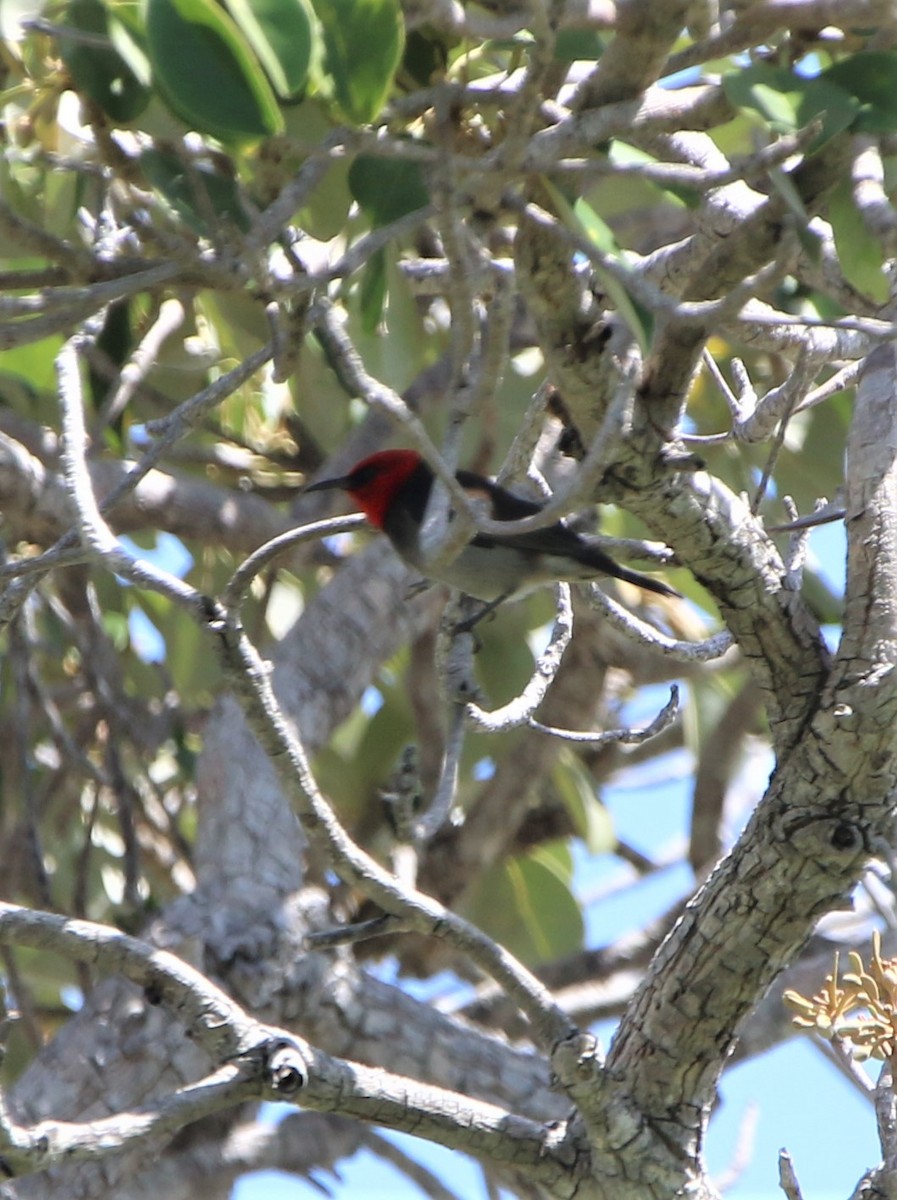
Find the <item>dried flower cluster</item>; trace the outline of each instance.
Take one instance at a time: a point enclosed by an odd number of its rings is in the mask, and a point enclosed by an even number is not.
[[[868,971],[857,951],[851,951],[848,956],[852,969],[839,981],[839,954],[835,953],[833,971],[826,978],[823,989],[809,1000],[794,990],[784,992],[784,1000],[795,1012],[794,1023],[801,1028],[813,1030],[827,1039],[843,1041],[856,1060],[864,1060],[870,1057],[889,1061],[894,1067],[897,1038],[897,959],[882,959],[880,938],[877,932],[873,936],[873,946]]]

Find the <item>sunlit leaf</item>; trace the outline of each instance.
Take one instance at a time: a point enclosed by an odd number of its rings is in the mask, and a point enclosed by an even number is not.
[[[825,71],[821,77],[845,90],[859,103],[860,109],[854,124],[855,128],[871,132],[885,132],[897,129],[897,54],[885,51],[870,51],[856,54],[834,64]]]
[[[616,844],[617,838],[610,815],[597,797],[594,784],[579,758],[568,751],[560,756],[552,772],[552,781],[577,831],[591,854],[610,853]]]
[[[778,133],[794,133],[815,121],[820,124],[820,131],[810,144],[809,152],[814,152],[838,133],[852,126],[860,110],[860,102],[836,82],[830,74],[807,78],[787,69],[764,64],[753,65],[725,75],[723,79],[724,91],[731,102],[744,109],[753,110]]]
[[[212,0],[146,0],[147,45],[155,82],[174,111],[192,127],[227,141],[263,137],[282,128],[282,118],[274,95],[260,66],[233,20]]]
[[[325,70],[332,83],[335,99],[349,120],[361,125],[373,120],[382,108],[401,60],[404,43],[404,24],[398,0],[316,0],[315,9],[323,29],[325,46]]]
[[[463,907],[464,914],[530,966],[574,952],[582,946],[583,923],[581,910],[556,862],[541,852],[532,855],[505,861],[490,868],[476,883]]]
[[[279,96],[286,99],[300,94],[305,87],[312,53],[313,35],[313,15],[305,0],[226,0],[227,8],[261,63],[272,85]]]
[[[890,287],[884,268],[885,253],[881,243],[869,229],[854,199],[851,180],[847,178],[840,181],[829,198],[828,213],[841,266],[847,280],[862,293],[878,304],[884,304],[889,297]]]

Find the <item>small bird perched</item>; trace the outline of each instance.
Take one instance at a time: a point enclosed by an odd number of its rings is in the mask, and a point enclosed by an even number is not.
[[[595,540],[582,536],[562,522],[528,533],[513,533],[506,536],[477,533],[451,562],[432,574],[421,549],[421,534],[435,473],[415,450],[397,449],[378,452],[357,463],[347,475],[314,483],[306,491],[337,489],[347,492],[374,527],[385,532],[402,560],[428,577],[439,580],[494,607],[503,600],[558,581],[575,582],[590,581],[601,575],[614,577],[663,596],[681,595],[664,582],[620,566],[602,550]],[[512,521],[541,512],[540,505],[511,493],[483,476],[461,469],[455,476],[474,501],[484,502],[491,520]]]

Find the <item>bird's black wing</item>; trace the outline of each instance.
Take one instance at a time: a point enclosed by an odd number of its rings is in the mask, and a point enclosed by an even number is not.
[[[488,502],[493,519],[500,521],[516,520],[540,512],[542,505],[514,494],[495,483],[472,472],[459,470],[456,476],[460,484],[471,496],[472,500],[482,499]]]
[[[510,521],[522,519],[540,512],[543,505],[517,495],[475,474],[462,470],[457,473],[457,477],[462,486],[470,493],[473,500],[482,499],[488,501],[491,518],[497,521]],[[555,554],[567,552],[575,557],[584,542],[581,537],[561,521],[541,529],[526,533],[517,533],[509,535],[512,544],[520,549],[540,553]],[[473,545],[488,546],[505,544],[505,539],[498,535],[477,534],[473,540]]]
[[[484,547],[507,546],[556,559],[567,557],[594,571],[624,580],[658,594],[679,597],[680,593],[663,581],[622,566],[609,556],[597,542],[578,533],[561,521],[535,531],[511,534],[505,539],[500,535],[477,534],[472,541],[472,545]],[[457,477],[462,486],[471,493],[473,499],[480,498],[488,500],[492,517],[498,521],[511,521],[527,517],[541,511],[541,505],[512,493],[486,479],[465,471],[458,471]]]

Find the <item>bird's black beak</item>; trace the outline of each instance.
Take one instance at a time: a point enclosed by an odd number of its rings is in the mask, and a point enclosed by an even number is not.
[[[328,490],[348,490],[350,484],[350,480],[349,476],[344,476],[328,479],[320,480],[310,485],[303,489],[306,493],[310,492]]]

